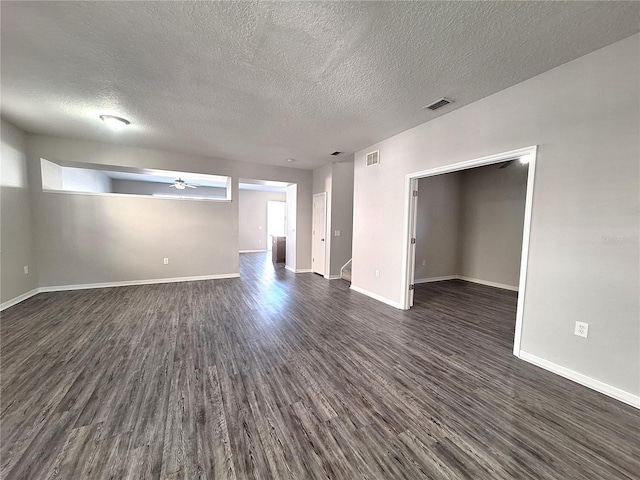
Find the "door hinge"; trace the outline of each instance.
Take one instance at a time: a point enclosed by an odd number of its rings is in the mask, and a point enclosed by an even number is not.
[[[418,197],[418,191],[413,191],[413,197]]]
[[[416,244],[416,238],[411,238],[411,242],[409,243],[413,244]]]
[[[409,286],[409,290],[414,290],[414,285],[412,284],[410,285]]]

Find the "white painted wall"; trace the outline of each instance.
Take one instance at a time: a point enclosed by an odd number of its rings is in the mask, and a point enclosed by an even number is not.
[[[267,225],[267,201],[286,201],[286,193],[272,192],[240,189],[239,194],[239,247],[240,251],[268,250]]]
[[[295,272],[297,267],[297,225],[298,217],[297,213],[298,197],[298,188],[297,184],[291,184],[286,187],[287,219],[286,250],[286,260],[285,264],[287,268]],[[311,269],[311,258],[309,255],[309,264],[305,268],[309,270]],[[311,232],[309,229],[309,239],[311,239]],[[309,253],[310,255],[311,249],[310,248]]]
[[[112,184],[111,180],[105,173],[95,170],[70,167],[62,167],[62,189],[66,191],[91,192],[96,193],[112,193]]]
[[[0,127],[1,146],[0,157],[0,303],[8,302],[38,288],[37,269],[33,244],[31,201],[27,172],[26,151],[26,133],[2,119]],[[24,275],[24,266],[28,266],[29,273]]]
[[[258,178],[296,183],[300,192],[297,203],[296,260],[299,268],[310,268],[311,237],[310,232],[312,171],[245,163],[158,150],[146,149],[42,135],[29,134],[27,138],[28,160],[31,166],[39,165],[40,158],[63,161],[141,168],[187,171],[232,176],[232,202],[206,202],[195,200],[178,200],[147,197],[130,197],[72,194],[32,190],[34,213],[34,235],[39,271],[40,286],[57,286],[183,277],[236,274],[238,269],[239,233],[238,178]],[[40,168],[30,168],[32,187],[41,185]],[[163,265],[163,257],[169,257],[169,265]]]
[[[41,169],[41,184],[40,188],[46,190],[63,190],[62,170],[62,166],[44,159],[41,159],[40,167]]]
[[[539,145],[533,206],[529,260],[522,337],[522,351],[630,394],[640,395],[639,199],[640,109],[640,35],[635,35],[398,135],[355,153],[353,286],[393,302],[400,303],[405,199],[405,174],[465,161],[532,145]],[[364,167],[366,152],[379,149],[382,163],[376,167]],[[573,333],[576,320],[589,322],[589,339],[577,337]],[[380,269],[380,278],[375,277],[375,269]]]

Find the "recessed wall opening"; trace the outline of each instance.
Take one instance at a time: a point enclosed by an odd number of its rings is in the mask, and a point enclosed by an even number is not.
[[[488,298],[492,295],[511,297],[517,304],[517,312],[513,322],[503,327],[514,331],[514,352],[517,356],[519,351],[527,260],[536,147],[524,149],[413,174],[407,176],[407,231],[405,257],[407,262],[404,288],[405,308],[411,308],[415,302],[429,301],[429,296],[438,295],[450,296],[451,300],[473,286]]]
[[[267,180],[240,178],[239,183],[239,249],[241,254],[255,254],[265,252],[269,255],[274,264],[288,264],[286,260],[292,253],[295,259],[295,229],[290,233],[290,215],[295,221],[296,198],[289,193],[293,185],[286,182]]]
[[[225,176],[197,173],[185,171],[171,171],[155,169],[142,169],[72,162],[57,162],[41,159],[41,174],[43,191],[73,194],[116,195],[130,195],[162,198],[217,201],[231,201],[231,177]]]

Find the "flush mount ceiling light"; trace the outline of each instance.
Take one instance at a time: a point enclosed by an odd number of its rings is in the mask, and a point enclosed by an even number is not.
[[[123,118],[110,115],[100,115],[100,117],[107,126],[114,130],[120,130],[130,124],[130,122]]]

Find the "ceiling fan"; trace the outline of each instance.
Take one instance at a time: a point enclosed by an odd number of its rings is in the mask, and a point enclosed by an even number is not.
[[[177,178],[174,182],[173,184],[169,185],[169,187],[175,188],[179,190],[183,190],[187,188],[197,188],[197,185],[194,185],[186,183],[186,181],[180,178]]]

